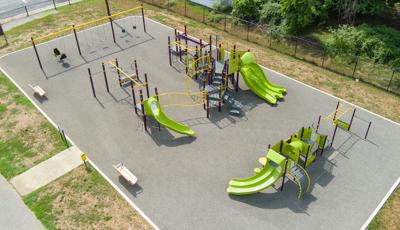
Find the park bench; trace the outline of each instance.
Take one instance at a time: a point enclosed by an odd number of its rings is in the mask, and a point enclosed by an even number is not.
[[[45,92],[41,87],[37,85],[35,86],[34,86],[30,84],[28,85],[31,87],[35,94],[36,94],[41,97],[44,97],[46,93]]]
[[[136,184],[138,179],[137,178],[134,174],[121,163],[120,163],[116,165],[113,165],[113,168],[117,171],[118,171],[121,176],[126,180],[127,180],[130,185],[134,185]]]

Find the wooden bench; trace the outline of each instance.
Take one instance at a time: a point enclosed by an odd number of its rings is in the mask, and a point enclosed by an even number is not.
[[[134,185],[136,184],[138,180],[136,176],[131,172],[121,163],[120,163],[116,165],[113,165],[113,168],[117,171],[118,171],[121,176],[126,180],[127,180],[130,185]]]
[[[37,85],[35,86],[34,86],[30,84],[28,85],[31,87],[35,94],[36,94],[41,97],[44,97],[46,93],[45,92],[41,87]]]

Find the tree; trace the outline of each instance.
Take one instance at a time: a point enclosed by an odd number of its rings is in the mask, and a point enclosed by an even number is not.
[[[262,5],[262,4],[261,0],[234,0],[233,5],[232,16],[241,19],[254,22],[259,20],[259,10]]]
[[[316,18],[324,18],[327,14],[327,10],[331,7],[332,1],[330,0],[281,0],[281,12],[285,19],[285,25],[287,32],[292,33],[297,33],[301,31],[308,26],[313,23]]]

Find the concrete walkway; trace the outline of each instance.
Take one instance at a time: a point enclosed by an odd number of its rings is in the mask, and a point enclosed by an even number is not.
[[[17,193],[7,181],[0,175],[0,208],[1,212],[0,217],[0,229],[8,229],[31,230],[44,229],[41,223],[37,220],[35,216],[23,202],[20,197]]]
[[[81,153],[82,153],[76,146],[72,146],[49,159],[37,165],[25,172],[15,177],[10,180],[11,184],[13,185],[20,195],[24,196],[49,183],[53,181],[67,173],[83,163],[80,157]]]

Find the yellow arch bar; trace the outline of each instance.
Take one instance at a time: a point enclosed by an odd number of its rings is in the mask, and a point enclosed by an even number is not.
[[[73,27],[68,28],[58,31],[33,39],[33,42],[35,42],[59,35],[65,33],[70,32],[74,30],[74,28],[77,29],[81,28],[85,26],[109,19],[111,19],[118,16],[132,12],[137,10],[144,9],[143,5],[138,7],[132,8],[127,10],[116,13],[109,16],[107,16],[96,19],[83,23],[76,25]]]

